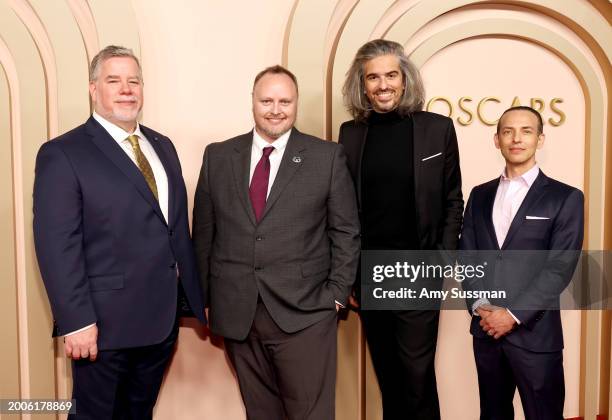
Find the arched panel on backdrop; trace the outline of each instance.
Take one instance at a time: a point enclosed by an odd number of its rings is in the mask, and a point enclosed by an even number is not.
[[[31,228],[32,224],[31,200],[35,157],[41,143],[82,123],[90,113],[89,100],[86,88],[89,61],[99,50],[100,40],[105,45],[112,42],[124,44],[139,52],[138,30],[133,13],[119,0],[100,2],[81,2],[70,0],[63,2],[52,2],[33,0],[10,0],[0,3],[0,64],[2,68],[1,107],[9,112],[2,112],[0,127],[7,135],[3,136],[2,159],[7,159],[2,179],[2,197],[12,197],[7,206],[3,200],[3,215],[0,230],[10,232],[10,240],[3,243],[1,251],[2,267],[8,267],[7,277],[15,282],[3,282],[2,305],[2,317],[7,331],[2,350],[3,360],[3,379],[1,395],[24,398],[44,396],[48,398],[67,398],[70,388],[70,368],[60,346],[54,347],[50,336],[52,320],[45,292],[40,279],[35,257]],[[4,144],[4,139],[10,139],[10,144]]]
[[[378,1],[339,0],[332,9],[328,1],[298,2],[288,28],[289,35],[285,40],[283,63],[294,71],[301,83],[301,113],[297,123],[305,129],[328,139],[336,138],[340,123],[349,118],[342,105],[341,88],[345,74],[356,51],[365,41],[382,37],[400,42],[423,73],[429,100],[433,99],[432,111],[448,114],[451,106],[459,136],[464,176],[464,193],[468,193],[472,186],[491,178],[500,170],[500,162],[490,141],[498,113],[517,102],[541,108],[547,121],[548,145],[540,155],[543,168],[555,176],[584,189],[587,197],[587,236],[584,248],[602,249],[610,221],[604,221],[605,204],[610,202],[610,186],[605,184],[606,146],[610,134],[610,123],[607,119],[612,82],[609,67],[612,50],[610,39],[610,6],[598,1],[569,1],[562,4],[550,0],[481,2],[455,0],[430,2],[416,0]],[[567,385],[566,415],[592,417],[608,407],[610,369],[609,318],[605,313],[564,313],[564,323],[568,343],[565,356]],[[460,383],[439,383],[443,414],[467,418],[476,416],[478,396],[472,360],[460,366],[454,350],[459,346],[471,349],[464,314],[446,313],[442,321],[437,369],[447,373],[443,377],[462,378]],[[353,398],[360,399],[353,411],[340,410],[339,418],[378,418],[376,383],[369,368],[364,371],[362,356],[366,351],[358,322],[349,320],[340,331],[349,342],[339,342],[345,360],[340,362],[338,406]],[[530,69],[523,67],[517,72],[500,61],[500,54],[488,61],[476,55],[496,48],[509,48],[517,54],[529,53],[538,64]],[[491,158],[491,167],[475,169],[475,151]],[[363,393],[356,383],[366,383],[369,391]],[[461,398],[453,397],[457,389],[466,390]],[[450,91],[453,84],[463,88]],[[354,351],[356,341],[361,349]],[[561,80],[556,89],[553,82]],[[455,63],[449,67],[451,56]]]

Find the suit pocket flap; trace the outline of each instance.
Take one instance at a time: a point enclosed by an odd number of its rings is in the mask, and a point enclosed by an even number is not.
[[[327,255],[323,257],[321,257],[306,261],[306,262],[302,263],[301,267],[302,275],[305,277],[313,276],[314,275],[329,271],[330,267],[330,259]]]
[[[118,275],[113,275],[93,276],[89,277],[90,289],[92,291],[110,290],[117,289],[122,289],[124,286],[124,277],[123,273]]]

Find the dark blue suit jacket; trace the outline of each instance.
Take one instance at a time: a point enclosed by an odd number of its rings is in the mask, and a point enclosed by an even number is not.
[[[563,349],[563,338],[559,310],[537,310],[538,305],[549,304],[547,295],[556,294],[554,298],[558,305],[558,296],[570,281],[578,256],[578,252],[552,252],[543,257],[543,253],[532,253],[534,261],[529,261],[529,253],[523,256],[524,261],[518,263],[510,256],[514,253],[505,251],[556,250],[575,251],[582,249],[584,217],[584,199],[581,191],[550,178],[540,171],[513,220],[504,242],[501,246],[497,243],[492,217],[494,201],[499,183],[499,177],[476,187],[471,192],[466,209],[460,244],[461,250],[484,250],[499,251],[498,273],[509,273],[493,279],[485,277],[488,282],[505,282],[509,284],[483,284],[478,281],[471,281],[464,284],[464,288],[476,290],[493,290],[504,286],[521,291],[508,301],[492,303],[508,308],[522,323],[502,339],[531,351],[557,351]],[[479,325],[480,317],[473,317],[470,330],[475,337],[484,338],[488,337]],[[527,219],[527,216],[535,216],[541,219]],[[470,308],[474,301],[467,301]]]
[[[177,268],[190,305],[198,318],[204,322],[201,286],[198,279],[188,225],[187,198],[179,160],[173,145],[168,138],[143,126],[142,131],[154,148],[166,171],[169,189],[168,224],[164,218],[158,203],[138,168],[109,134],[92,117],[86,123],[43,145],[37,155],[34,191],[34,234],[37,257],[55,320],[57,335],[62,335],[96,322],[99,330],[98,345],[100,350],[150,345],[161,342],[168,336],[174,325],[177,301]]]

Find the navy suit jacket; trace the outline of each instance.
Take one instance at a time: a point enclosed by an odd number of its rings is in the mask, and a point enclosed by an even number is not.
[[[507,273],[492,279],[485,276],[487,282],[497,284],[483,284],[476,280],[464,282],[464,288],[476,290],[491,290],[506,286],[515,291],[521,291],[508,301],[491,302],[507,308],[522,322],[518,327],[502,338],[515,345],[533,351],[557,351],[563,349],[563,340],[560,314],[558,310],[541,310],[536,307],[547,302],[547,295],[556,294],[555,298],[558,306],[558,296],[569,283],[578,258],[578,252],[549,252],[544,259],[543,253],[532,253],[533,263],[528,254],[524,254],[522,262],[518,263],[511,256],[511,251],[549,250],[558,251],[578,251],[582,248],[584,217],[584,199],[581,191],[550,178],[540,171],[514,218],[503,244],[498,245],[492,218],[494,201],[499,183],[499,177],[472,189],[466,208],[460,244],[460,250],[481,250],[500,251],[495,274]],[[490,339],[479,325],[480,317],[473,316],[470,331],[475,337]],[[468,305],[470,309],[474,300],[469,300]]]
[[[55,321],[56,335],[63,335],[94,323],[98,325],[98,347],[102,350],[150,345],[163,341],[173,329],[177,310],[177,267],[189,304],[198,318],[205,323],[201,287],[198,279],[188,225],[187,196],[180,165],[174,146],[168,138],[141,125],[141,130],[155,150],[167,173],[169,192],[168,223],[139,169],[115,141],[97,121],[90,117],[86,123],[43,145],[37,155],[34,191],[34,234],[37,258]]]

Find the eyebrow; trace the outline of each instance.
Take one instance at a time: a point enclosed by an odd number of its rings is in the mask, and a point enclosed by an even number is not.
[[[392,71],[381,73],[377,73],[373,72],[371,73],[367,73],[366,76],[367,77],[375,75],[375,76],[382,75],[390,75],[394,73],[397,74],[400,72],[397,70],[392,70]]]
[[[122,78],[118,75],[107,75],[104,80],[115,79],[119,79]],[[138,76],[136,75],[134,76],[130,76],[126,79],[130,80],[137,79],[135,80],[140,80],[142,79]]]

